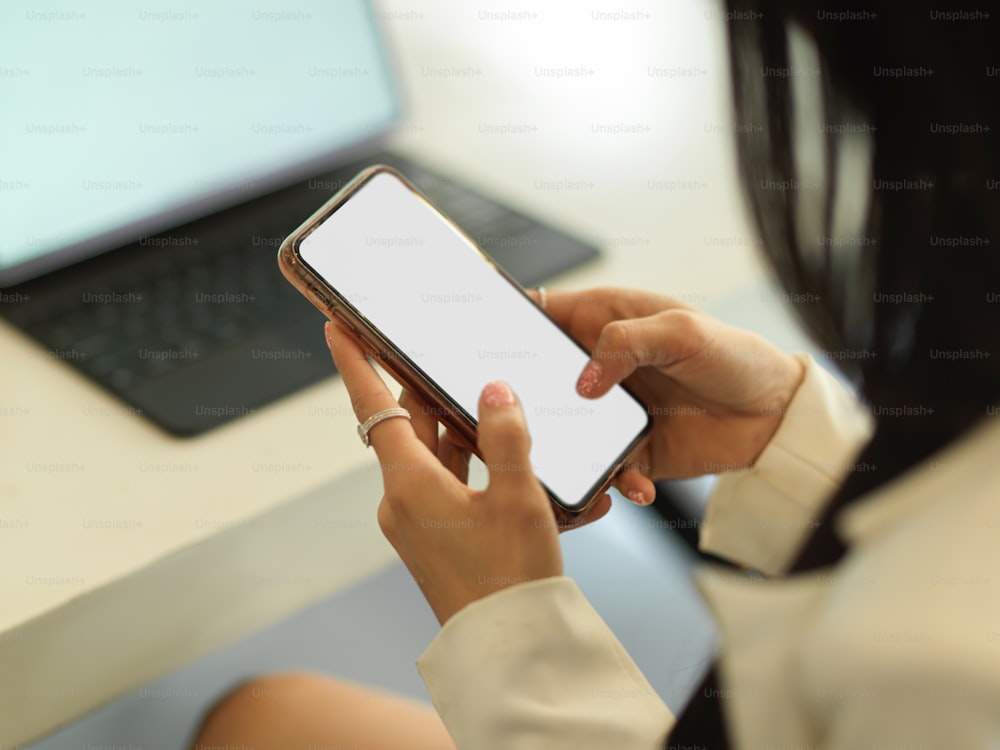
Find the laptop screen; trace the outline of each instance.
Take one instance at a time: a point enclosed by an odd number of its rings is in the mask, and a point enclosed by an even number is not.
[[[291,5],[280,0],[175,0],[169,3],[99,0],[86,3],[37,3],[32,0],[5,1],[0,16],[0,286],[16,282],[302,178],[334,162],[336,155],[384,133],[399,115],[398,99],[371,8],[365,0],[299,0]]]

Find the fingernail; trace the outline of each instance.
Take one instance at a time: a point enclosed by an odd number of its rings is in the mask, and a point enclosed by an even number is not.
[[[482,398],[485,405],[489,407],[514,406],[517,403],[514,394],[506,383],[499,381],[490,382],[484,389]]]
[[[644,493],[638,490],[632,490],[628,492],[628,496],[629,500],[638,505],[647,505]]]
[[[587,396],[594,392],[601,380],[602,376],[602,369],[599,363],[593,360],[590,360],[580,376],[576,386],[578,392],[582,395]]]
[[[332,347],[332,342],[331,338],[332,332],[332,323],[329,321],[327,321],[324,326],[324,332],[326,340],[328,347]]]

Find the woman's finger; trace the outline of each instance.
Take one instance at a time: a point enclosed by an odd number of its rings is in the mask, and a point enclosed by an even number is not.
[[[613,481],[613,486],[625,497],[635,504],[643,506],[651,504],[655,498],[656,489],[654,483],[637,469],[627,469],[619,474]]]
[[[547,290],[545,312],[565,330],[586,348],[593,349],[604,326],[611,321],[648,317],[665,310],[695,310],[690,306],[665,296],[640,290],[605,287],[585,290],[571,291]],[[532,296],[538,302],[538,296],[535,292]]]
[[[365,352],[348,332],[328,321],[325,328],[327,341],[336,366],[342,377],[351,399],[352,406],[359,423],[363,423],[371,416],[381,411],[400,406],[387,387],[370,363]],[[383,466],[390,464],[401,466],[414,464],[424,451],[424,446],[418,439],[409,420],[402,418],[390,418],[378,423],[368,433],[369,440]]]
[[[605,516],[611,508],[612,502],[610,495],[606,493],[599,498],[583,513],[576,516],[569,517],[562,519],[559,525],[559,534],[577,529],[590,524]]]
[[[599,398],[642,366],[668,367],[704,351],[707,341],[702,315],[686,310],[674,309],[664,311],[649,317],[613,321],[604,326],[592,353],[591,358],[578,380],[577,390],[584,397]]]
[[[489,488],[502,494],[521,499],[525,497],[524,489],[526,485],[537,485],[530,463],[530,451],[531,441],[521,404],[506,383],[497,381],[488,384],[481,393],[478,413],[479,421],[477,433],[478,446],[489,473]]]
[[[449,433],[447,432],[439,438],[438,457],[442,464],[464,484],[468,484],[469,464],[472,453],[467,447],[451,438]]]
[[[432,411],[425,401],[407,389],[402,389],[399,399],[400,406],[408,410],[411,415],[411,423],[417,437],[428,449],[431,453],[437,455],[439,442],[438,436],[439,430],[438,422]]]

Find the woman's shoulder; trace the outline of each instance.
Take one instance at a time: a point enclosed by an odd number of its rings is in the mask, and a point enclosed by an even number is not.
[[[988,418],[944,450],[844,510],[837,519],[839,531],[854,552],[899,556],[898,565],[983,567],[987,571],[997,569],[992,563],[1000,556],[1000,469],[1000,420],[1000,416]],[[877,472],[878,466],[857,468]],[[903,563],[908,555],[916,558]]]
[[[821,607],[817,610],[810,634],[817,648],[805,660],[821,661],[827,675],[869,674],[872,681],[879,679],[921,681],[935,674],[941,685],[963,683],[991,686],[1000,699],[1000,419],[991,419],[933,461],[920,466],[873,496],[844,512],[840,526],[851,547],[831,578]]]

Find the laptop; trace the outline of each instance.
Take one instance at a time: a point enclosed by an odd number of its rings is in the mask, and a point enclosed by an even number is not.
[[[84,5],[39,8],[26,1],[5,8],[0,127],[0,315],[44,347],[53,359],[82,373],[122,400],[131,410],[176,436],[194,436],[241,417],[335,373],[321,331],[322,317],[277,272],[276,252],[281,240],[365,166],[384,162],[402,171],[519,282],[529,287],[598,256],[594,246],[502,205],[386,148],[404,113],[375,10],[366,0],[302,0],[290,11],[277,0],[236,5],[224,0],[181,1],[149,9],[122,0],[104,0]]]

